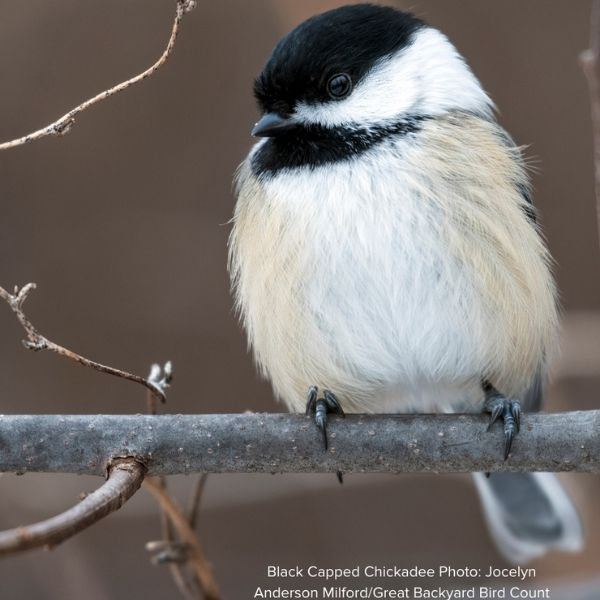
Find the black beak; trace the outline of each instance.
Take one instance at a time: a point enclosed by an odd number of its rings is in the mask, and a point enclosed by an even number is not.
[[[276,113],[265,113],[252,129],[251,135],[257,137],[274,137],[292,129],[298,124],[291,118],[285,118]]]

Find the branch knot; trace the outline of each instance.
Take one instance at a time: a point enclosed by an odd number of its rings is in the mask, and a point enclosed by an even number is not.
[[[188,13],[195,9],[197,4],[196,0],[178,0],[178,7],[182,12],[184,14]]]
[[[57,122],[53,125],[52,130],[54,135],[63,136],[68,133],[75,122],[75,117],[70,117],[63,120],[62,119]]]

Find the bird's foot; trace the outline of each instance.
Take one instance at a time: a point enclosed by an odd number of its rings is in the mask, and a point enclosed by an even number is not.
[[[344,417],[345,414],[339,402],[333,393],[328,390],[324,390],[322,398],[318,398],[318,388],[315,386],[310,386],[308,393],[306,407],[306,415],[314,414],[315,423],[322,433],[324,448],[326,451],[328,447],[327,428],[328,414],[333,413]]]
[[[504,448],[504,460],[508,458],[514,438],[520,429],[521,407],[519,401],[506,398],[491,387],[491,391],[486,391],[485,411],[491,414],[488,428],[488,432],[494,423],[501,417],[504,424],[504,437],[505,441]]]

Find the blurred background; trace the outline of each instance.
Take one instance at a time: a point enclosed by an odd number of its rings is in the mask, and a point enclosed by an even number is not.
[[[0,154],[0,284],[6,287],[34,280],[39,286],[27,303],[28,314],[44,335],[94,359],[144,375],[152,361],[174,360],[175,380],[164,412],[199,412],[281,411],[268,385],[258,379],[242,332],[233,315],[226,270],[226,244],[234,201],[231,191],[232,174],[253,143],[249,133],[257,114],[251,91],[252,81],[279,37],[308,16],[344,3],[331,0],[199,0],[197,8],[185,18],[173,57],[155,76],[82,114],[66,138],[47,138]],[[415,0],[390,3],[411,10],[445,32],[464,55],[500,109],[500,121],[535,161],[535,197],[553,256],[564,309],[563,346],[547,396],[548,410],[600,408],[600,273],[593,179],[592,144],[587,86],[577,56],[588,45],[590,2],[586,0]],[[257,585],[266,584],[266,564],[344,566],[359,564],[505,566],[490,542],[469,476],[347,476],[343,487],[331,475],[217,475],[209,477],[200,525],[201,537],[227,599],[251,598]],[[145,69],[161,54],[170,30],[175,3],[167,0],[34,1],[0,4],[0,141],[9,140],[46,125],[89,96]],[[34,552],[0,561],[0,599],[158,599],[179,597],[165,568],[151,566],[143,544],[159,537],[158,510],[143,490],[119,512],[51,552]],[[92,372],[49,353],[30,353],[19,344],[23,334],[9,308],[0,304],[0,413],[144,413],[144,391],[135,385]],[[587,550],[579,556],[550,555],[534,563],[539,575],[534,583],[553,585],[554,598],[576,598],[575,592],[560,592],[561,586],[600,581],[600,479],[589,474],[563,477],[581,510],[588,534]],[[99,479],[62,475],[0,476],[0,529],[45,518],[75,503],[79,493],[97,488]],[[171,485],[182,502],[193,478],[176,477]]]

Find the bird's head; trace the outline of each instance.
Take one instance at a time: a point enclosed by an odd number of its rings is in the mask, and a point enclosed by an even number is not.
[[[412,15],[390,7],[366,4],[359,4],[338,8],[310,18],[285,36],[277,45],[256,81],[254,90],[262,115],[252,132],[254,136],[276,138],[299,134],[303,130],[322,136],[329,130],[364,130],[391,126],[407,119],[433,117],[452,110],[461,110],[489,116],[492,103],[460,55],[444,35]]]

